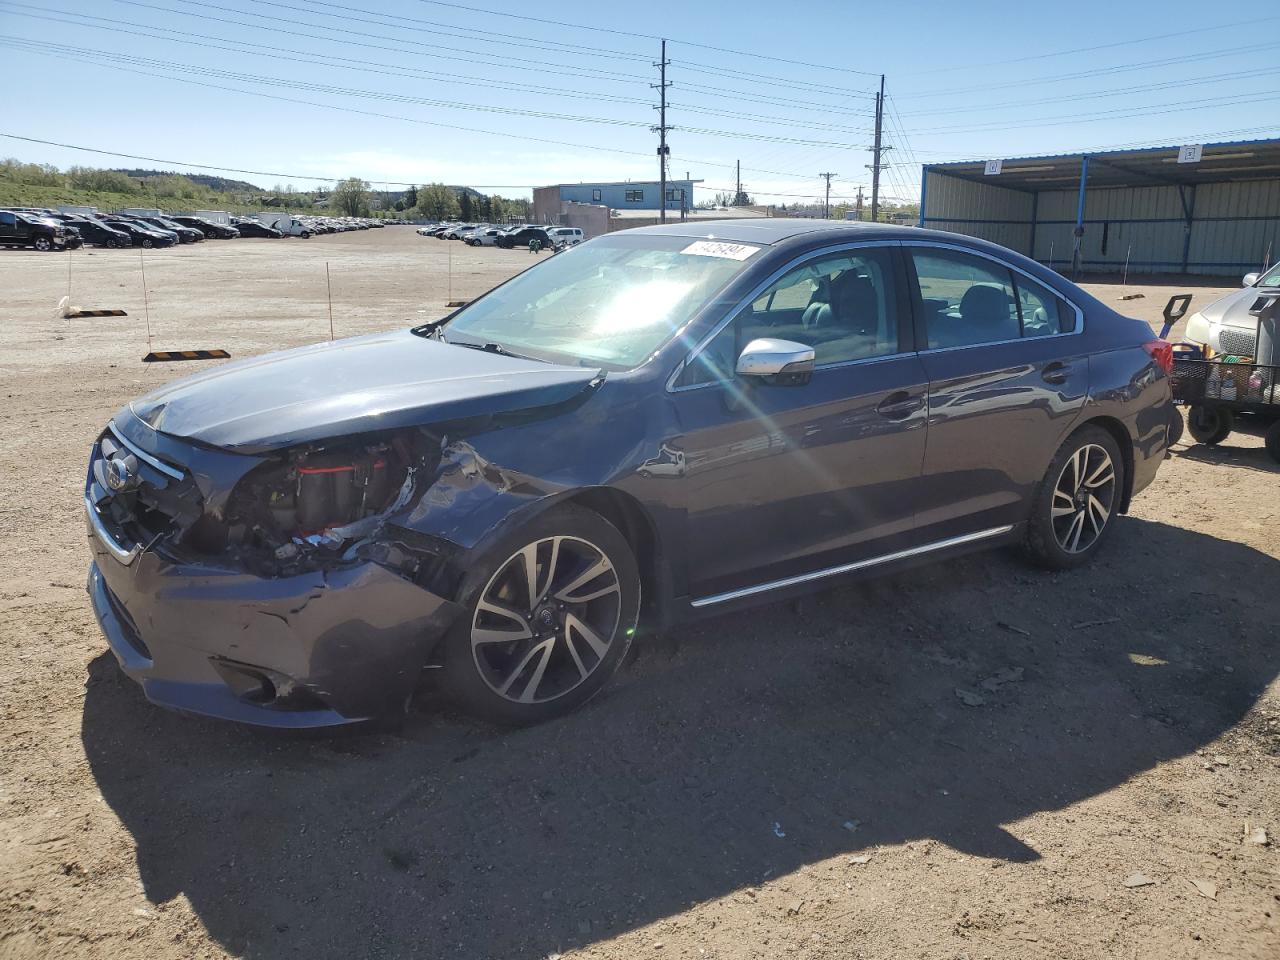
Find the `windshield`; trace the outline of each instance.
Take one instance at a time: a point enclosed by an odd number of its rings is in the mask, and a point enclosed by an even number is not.
[[[1256,286],[1264,286],[1271,287],[1280,286],[1280,262],[1262,276],[1257,282]]]
[[[498,345],[519,354],[573,359],[625,369],[638,365],[691,318],[702,305],[746,267],[761,248],[753,245],[679,237],[621,234],[602,237],[577,246],[521,274],[460,312],[446,326],[445,340]]]

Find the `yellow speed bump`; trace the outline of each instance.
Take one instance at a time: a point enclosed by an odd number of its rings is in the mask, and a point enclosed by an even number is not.
[[[145,363],[156,362],[170,362],[196,360],[229,359],[230,355],[227,351],[219,349],[205,350],[157,351],[150,352],[141,359]]]

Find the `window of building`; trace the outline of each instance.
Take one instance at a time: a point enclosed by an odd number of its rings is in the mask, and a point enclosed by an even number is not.
[[[644,198],[644,193],[643,189],[629,189],[625,191],[625,202],[643,202]]]
[[[600,201],[602,198],[602,191],[598,188],[594,188],[592,191],[592,200],[596,202]]]
[[[675,189],[668,189],[666,192],[666,200],[669,202],[673,202],[679,199],[678,191]]]
[[[795,268],[779,279],[736,316],[690,364],[680,385],[712,382],[733,376],[738,355],[752,339],[770,337],[812,345],[818,366],[899,353],[899,322],[892,256],[888,250],[860,248],[841,253],[822,255]]]

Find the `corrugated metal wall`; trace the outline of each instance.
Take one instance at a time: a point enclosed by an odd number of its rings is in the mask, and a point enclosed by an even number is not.
[[[1280,180],[1204,185],[1196,189],[1195,218],[1189,253],[1190,269],[1194,272],[1232,275],[1262,268],[1265,259],[1274,264],[1280,257]]]
[[[1183,201],[1177,186],[1107,188],[1092,187],[1087,190],[1081,253],[1082,267],[1091,271],[1120,271],[1128,256],[1130,273],[1180,273],[1185,259],[1189,274],[1234,276],[1280,260],[1280,180],[1201,185],[1184,193],[1193,213],[1189,244]],[[989,239],[1062,270],[1072,263],[1078,189],[1044,191],[1035,203],[1035,248],[1030,250],[1032,195],[929,171],[925,184],[925,226]]]
[[[1030,193],[960,179],[928,171],[925,184],[926,209],[924,227],[965,234],[994,242],[1026,254],[1030,254],[1030,227],[1032,216],[1032,197]]]

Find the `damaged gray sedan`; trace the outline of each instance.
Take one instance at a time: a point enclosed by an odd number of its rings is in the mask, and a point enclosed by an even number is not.
[[[641,631],[935,558],[1017,541],[1039,562],[1062,570],[1089,561],[1162,461],[1171,420],[1168,345],[1037,263],[979,240],[925,231],[783,219],[752,221],[661,226],[603,236],[539,264],[443,320],[415,328],[266,355],[176,381],[118,411],[94,444],[83,498],[93,559],[87,589],[112,652],[153,702],[183,711],[276,727],[321,727],[402,716],[428,676],[470,712],[503,723],[535,722],[579,706],[608,681]]]

